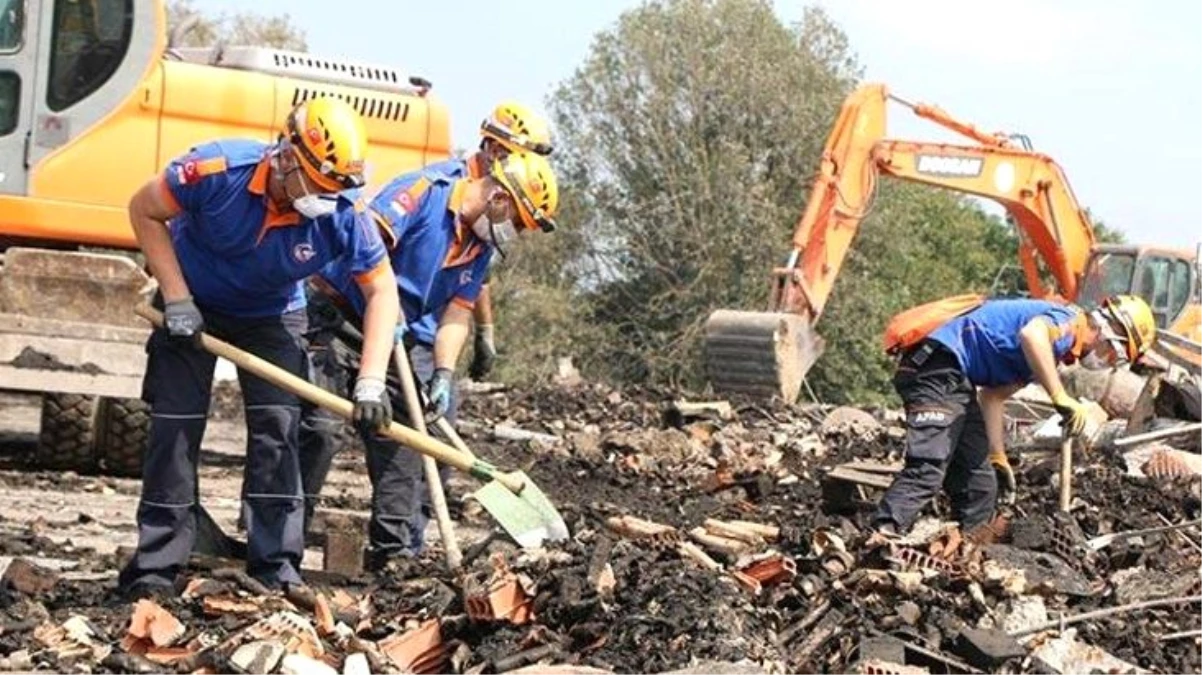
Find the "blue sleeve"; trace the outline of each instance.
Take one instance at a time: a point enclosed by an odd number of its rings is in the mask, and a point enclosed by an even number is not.
[[[465,284],[460,286],[453,300],[466,305],[474,305],[479,296],[488,274],[492,254],[491,250],[479,256],[472,262],[470,280]]]
[[[1057,360],[1061,360],[1071,349],[1075,339],[1074,332],[1074,326],[1078,311],[1070,307],[1053,304],[1040,314],[1050,320],[1053,325],[1059,328],[1059,335],[1053,343],[1053,353]]]
[[[364,276],[374,272],[388,261],[388,253],[381,236],[373,220],[365,210],[355,207],[345,208],[342,217],[347,221],[344,230],[347,234],[346,241],[346,248],[343,254],[348,272],[358,280],[364,280]]]
[[[385,219],[392,230],[392,235],[398,242],[402,239],[409,226],[422,212],[422,208],[429,196],[429,189],[423,189],[416,199],[410,194],[416,183],[424,177],[419,171],[398,177],[386,185],[371,201],[370,208]]]
[[[182,211],[198,213],[207,205],[220,206],[225,200],[220,198],[223,192],[227,191],[230,185],[227,161],[216,144],[206,144],[195,147],[185,154],[172,160],[165,169],[162,178],[167,195]]]
[[[432,174],[437,174],[449,178],[456,179],[468,176],[467,161],[458,159],[450,159],[428,165],[422,169],[423,173]]]

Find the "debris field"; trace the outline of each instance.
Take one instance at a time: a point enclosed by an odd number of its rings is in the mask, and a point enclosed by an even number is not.
[[[1008,420],[1019,495],[984,534],[959,532],[940,496],[911,533],[896,541],[870,540],[873,505],[900,464],[904,433],[898,410],[683,399],[678,391],[633,388],[621,390],[579,381],[520,391],[482,385],[467,393],[460,427],[474,451],[501,467],[523,469],[552,499],[568,523],[572,539],[522,551],[465,495],[476,483],[456,477],[450,486],[460,531],[490,534],[463,539],[465,567],[448,572],[435,534],[422,557],[400,575],[378,576],[330,559],[335,528],[326,529],[327,570],[308,570],[307,588],[271,593],[241,572],[241,562],[197,554],[178,586],[179,596],[125,602],[116,595],[113,575],[126,551],[102,553],[56,541],[34,526],[3,537],[0,555],[12,557],[0,582],[0,670],[76,672],[493,673],[508,672],[839,672],[884,673],[1018,672],[1200,672],[1202,552],[1197,431],[1143,443],[1116,444],[1116,420],[1099,424],[1093,445],[1077,454],[1069,512],[1059,511],[1059,459],[1042,437],[1046,411],[1036,399]],[[325,504],[361,519],[368,500],[334,489]],[[78,560],[70,574],[38,564],[42,558]],[[1150,428],[1174,430],[1188,421],[1155,417]],[[354,447],[340,461],[362,462]]]

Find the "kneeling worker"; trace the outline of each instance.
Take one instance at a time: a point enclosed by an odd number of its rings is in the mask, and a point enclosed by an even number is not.
[[[877,532],[886,537],[909,530],[923,506],[943,487],[950,497],[953,516],[967,534],[992,520],[999,497],[999,479],[1003,482],[1002,501],[1012,500],[1016,484],[1004,448],[1004,403],[1013,393],[1035,379],[1048,393],[1068,435],[1079,436],[1086,422],[1086,407],[1066,392],[1057,371],[1057,363],[1080,362],[1083,367],[1095,369],[1133,363],[1152,346],[1157,332],[1150,307],[1137,296],[1114,296],[1090,313],[1073,306],[1038,300],[982,300],[977,296],[961,296],[917,307],[895,317],[886,334],[886,347],[900,355],[893,382],[905,405],[907,434],[904,466],[880,501],[874,522]]]

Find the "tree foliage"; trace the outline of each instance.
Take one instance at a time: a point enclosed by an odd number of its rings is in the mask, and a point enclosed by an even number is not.
[[[587,58],[547,101],[557,134],[555,160],[563,196],[559,232],[525,242],[495,282],[505,351],[502,375],[510,379],[539,378],[551,373],[555,356],[571,355],[588,376],[627,382],[654,382],[697,387],[702,385],[702,327],[707,316],[717,308],[761,309],[767,307],[770,270],[782,261],[812,183],[821,150],[844,97],[860,82],[861,70],[845,35],[821,10],[809,9],[798,24],[786,27],[764,0],[655,0],[623,14],[614,27],[597,35]],[[824,400],[870,399],[890,395],[890,369],[879,348],[879,335],[890,315],[914,303],[969,290],[987,291],[1002,263],[1015,261],[1017,241],[1006,225],[960,195],[908,184],[882,183],[872,213],[866,218],[818,326],[829,346],[809,379]]]
[[[178,46],[189,47],[210,47],[220,42],[229,45],[261,46],[300,51],[308,51],[305,32],[293,22],[290,15],[266,16],[250,11],[242,11],[232,14],[222,13],[217,15],[205,13],[194,6],[193,0],[169,0],[167,7],[169,29],[176,27],[186,19],[195,15],[200,21],[185,35]]]

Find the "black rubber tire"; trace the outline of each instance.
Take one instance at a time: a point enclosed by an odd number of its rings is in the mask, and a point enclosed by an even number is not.
[[[95,442],[96,454],[101,470],[107,475],[123,477],[141,477],[143,463],[149,435],[150,413],[149,406],[140,399],[126,399],[102,398],[98,406]]]
[[[34,466],[39,469],[70,470],[80,473],[94,473],[97,467],[93,440],[97,403],[95,397],[76,394],[44,393],[42,399],[41,424],[38,441],[33,458]]]

